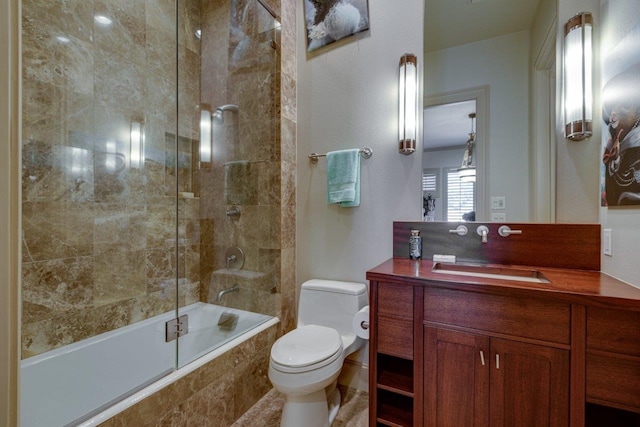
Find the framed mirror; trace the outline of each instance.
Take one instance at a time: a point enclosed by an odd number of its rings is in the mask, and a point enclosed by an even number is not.
[[[451,205],[451,170],[460,169],[471,127],[467,111],[456,112],[457,121],[453,121],[452,109],[467,101],[476,102],[476,136],[473,161],[476,168],[474,219],[480,221],[530,222],[553,222],[555,207],[555,135],[554,131],[555,103],[556,21],[557,5],[555,0],[525,0],[518,2],[503,0],[483,1],[473,0],[444,2],[436,0],[425,0],[424,61],[424,112],[423,170],[439,170],[438,197],[432,197],[436,215],[422,217],[438,221],[459,220],[460,216]],[[423,205],[428,192],[423,189]]]

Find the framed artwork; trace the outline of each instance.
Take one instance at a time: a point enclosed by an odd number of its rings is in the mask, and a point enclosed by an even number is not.
[[[638,19],[626,34],[619,35],[618,31],[610,31],[613,37],[607,39],[612,45],[603,47],[602,78],[603,83],[602,98],[602,155],[600,173],[601,206],[640,205],[640,38],[640,23]]]
[[[368,0],[304,0],[305,21],[307,44],[307,51],[312,51],[344,38],[369,29],[369,23]]]

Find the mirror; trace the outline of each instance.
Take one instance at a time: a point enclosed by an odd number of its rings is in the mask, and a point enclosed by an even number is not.
[[[554,127],[555,115],[556,0],[524,0],[517,2],[506,0],[425,0],[423,115],[424,140],[423,165],[423,192],[424,220],[459,221],[465,212],[467,220],[511,222],[553,222],[555,207],[555,140]],[[473,162],[476,172],[475,183],[460,186],[455,174],[460,172],[470,133],[474,133]],[[476,114],[474,125],[469,118],[472,108]]]

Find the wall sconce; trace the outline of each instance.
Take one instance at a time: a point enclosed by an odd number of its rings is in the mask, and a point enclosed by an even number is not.
[[[569,20],[565,25],[564,66],[564,74],[563,78],[564,94],[565,138],[572,140],[582,140],[592,135],[593,102],[592,89],[592,27],[593,19],[591,14],[587,12],[582,12]]]
[[[401,57],[399,67],[399,152],[406,155],[410,155],[415,151],[416,147],[418,120],[418,82],[417,59],[416,55],[410,53],[406,53]]]
[[[200,143],[199,147],[200,161],[202,163],[210,163],[212,160],[212,113],[207,108],[202,108],[200,115]]]
[[[144,168],[145,156],[145,140],[142,122],[133,121],[131,122],[130,137],[130,167],[132,168],[139,169]]]

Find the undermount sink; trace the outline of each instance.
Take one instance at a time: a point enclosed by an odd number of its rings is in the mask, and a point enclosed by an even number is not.
[[[551,283],[540,271],[532,269],[512,267],[488,266],[476,264],[469,264],[459,263],[453,264],[437,262],[433,264],[432,272],[437,273],[497,279],[535,283]]]

